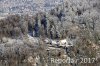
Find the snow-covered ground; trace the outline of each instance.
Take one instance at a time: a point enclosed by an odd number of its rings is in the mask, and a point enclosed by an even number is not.
[[[45,41],[45,43],[53,45],[56,45],[62,47],[68,47],[73,46],[73,41],[67,39],[57,40],[47,39],[43,40]]]

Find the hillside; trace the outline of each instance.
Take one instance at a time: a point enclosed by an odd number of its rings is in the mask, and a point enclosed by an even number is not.
[[[19,14],[17,13],[22,14],[32,14],[32,15],[38,12],[38,11],[41,12],[39,11],[43,12],[47,12],[48,11],[57,5],[61,3],[63,3],[59,0],[1,0],[0,3],[0,13],[10,13]]]
[[[98,0],[67,0],[67,1],[61,4],[62,5],[57,5],[57,6],[49,11],[45,12],[39,12],[34,15],[26,14],[10,14],[4,18],[0,19],[0,57],[1,63],[0,61],[1,66],[5,65],[14,66],[18,65],[19,66],[63,66],[99,66],[100,62],[100,1]],[[68,62],[68,59],[70,58],[73,60]],[[66,60],[67,58],[67,62]]]

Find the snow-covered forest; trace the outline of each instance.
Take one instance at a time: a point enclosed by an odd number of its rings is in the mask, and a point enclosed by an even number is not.
[[[98,0],[66,0],[66,1],[47,12],[41,12],[34,14],[36,15],[24,14],[10,14],[3,18],[0,18],[0,66],[99,66],[100,64],[100,1]],[[92,59],[92,61],[89,61],[89,60],[82,63],[81,64],[80,60],[76,63],[53,63],[51,62],[51,58],[61,59],[65,59],[69,58],[69,57],[74,59],[87,58]]]

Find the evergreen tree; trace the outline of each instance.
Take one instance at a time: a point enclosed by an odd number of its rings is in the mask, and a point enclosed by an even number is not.
[[[35,37],[39,37],[39,27],[38,22],[38,18],[36,16],[35,20],[36,24],[35,22],[34,29],[35,33]]]
[[[45,26],[44,27],[44,29],[47,29],[47,21],[46,16],[45,14],[41,21],[41,25]]]
[[[31,24],[28,24],[28,31],[29,35],[33,36],[33,29]]]

